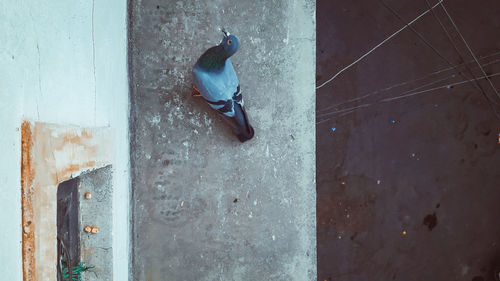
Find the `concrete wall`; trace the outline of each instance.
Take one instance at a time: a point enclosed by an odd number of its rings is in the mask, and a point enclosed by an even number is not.
[[[131,146],[133,197],[133,280],[316,280],[315,159],[315,2],[310,0],[248,1],[244,0],[188,1],[166,1],[132,0],[131,13],[132,97]],[[208,48],[219,43],[222,37],[219,27],[224,27],[240,39],[240,49],[231,59],[238,74],[248,114],[256,132],[255,138],[243,144],[239,143],[223,120],[200,98],[191,97],[191,69],[199,56]]]
[[[90,233],[82,233],[81,238],[81,259],[84,264],[96,266],[89,272],[85,272],[82,277],[82,281],[109,281],[116,280],[108,273],[113,271],[111,260],[113,260],[111,231],[112,223],[111,218],[109,215],[112,211],[112,167],[108,166],[88,173],[79,177],[78,186],[81,198],[84,198],[86,192],[90,192],[92,197],[88,200],[84,199],[80,201],[80,209],[81,223],[84,225],[93,225],[98,227],[98,233],[94,234]]]
[[[126,280],[128,276],[128,203],[129,193],[128,152],[128,90],[126,56],[126,1],[0,1],[0,32],[2,39],[0,46],[0,126],[0,145],[3,154],[0,163],[0,205],[3,211],[0,216],[3,228],[0,234],[0,262],[5,269],[2,274],[2,280],[22,280],[21,261],[20,149],[20,127],[23,119],[35,121],[91,127],[109,126],[115,130],[115,160],[113,205],[114,209],[113,233],[114,237],[114,276],[116,280]]]

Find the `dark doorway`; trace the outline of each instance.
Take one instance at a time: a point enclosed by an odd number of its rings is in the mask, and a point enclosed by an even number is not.
[[[80,235],[79,212],[79,200],[78,183],[79,179],[75,178],[59,184],[57,192],[57,224],[58,258],[57,262],[58,270],[58,280],[73,280],[73,274],[72,269],[78,266],[80,259]]]

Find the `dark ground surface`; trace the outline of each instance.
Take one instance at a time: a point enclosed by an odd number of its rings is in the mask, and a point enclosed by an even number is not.
[[[499,122],[488,102],[498,109],[500,101],[486,79],[478,82],[492,101],[488,101],[472,82],[449,87],[445,86],[472,78],[463,65],[455,70],[408,27],[361,61],[348,69],[331,82],[317,91],[317,216],[318,280],[475,280],[493,280],[493,266],[500,257],[500,183]],[[317,4],[317,81],[319,85],[403,26],[400,20],[379,1],[319,0]],[[444,1],[446,8],[488,75],[500,72],[500,37],[500,1],[479,1]],[[442,8],[438,7],[412,24],[413,28],[449,62],[457,66],[465,61],[476,77],[483,76]],[[385,2],[408,23],[429,8],[424,0],[391,1]],[[387,102],[381,100],[409,93],[413,89],[424,90],[444,86],[440,89]],[[460,52],[459,56],[435,17],[441,20]],[[493,84],[500,89],[500,76],[490,78]],[[397,87],[400,82],[410,81],[423,78]],[[371,94],[356,101],[346,101]],[[352,111],[344,109],[363,106]],[[439,73],[429,74],[447,68]]]

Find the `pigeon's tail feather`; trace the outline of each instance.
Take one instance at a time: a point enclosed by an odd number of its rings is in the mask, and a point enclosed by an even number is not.
[[[252,126],[250,124],[248,127],[248,131],[243,133],[237,134],[237,136],[240,142],[242,142],[242,143],[253,138],[254,134],[254,130]]]
[[[244,142],[253,138],[254,134],[254,130],[248,121],[248,117],[245,110],[243,106],[235,102],[234,107],[234,111],[235,113],[233,117],[228,117],[223,115],[233,128],[234,132],[240,141],[240,142]]]

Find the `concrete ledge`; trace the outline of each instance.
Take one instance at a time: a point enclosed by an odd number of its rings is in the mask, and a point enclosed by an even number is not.
[[[315,157],[315,3],[309,0],[287,1],[183,1],[163,3],[147,0],[131,2],[131,76],[132,90],[131,103],[133,219],[133,280],[316,280]],[[223,120],[201,99],[191,97],[191,67],[203,51],[221,41],[220,27],[224,27],[239,38],[241,47],[232,60],[239,77],[247,111],[256,131],[255,139],[243,144],[239,143]]]
[[[93,266],[91,270],[83,273],[82,278],[83,281],[109,281],[113,280],[113,250],[112,223],[113,215],[112,208],[113,186],[113,169],[111,165],[79,176],[78,188],[80,195],[80,220],[83,229],[86,226],[95,226],[98,230],[96,234],[82,232],[81,237],[81,260],[84,265]],[[91,199],[83,199],[88,191],[91,195]]]

